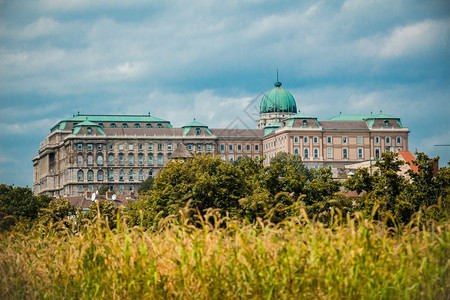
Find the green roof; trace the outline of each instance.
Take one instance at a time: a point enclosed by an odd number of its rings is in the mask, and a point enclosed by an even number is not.
[[[282,124],[278,122],[274,122],[276,123],[269,124],[264,127],[264,134],[265,136],[273,132],[277,129],[281,127],[282,125]]]
[[[77,134],[81,129],[83,127],[96,127],[97,131],[101,134],[103,135],[105,134],[103,130],[101,125],[90,121],[86,119],[86,120],[80,123],[75,125],[73,129],[73,134]]]
[[[388,115],[385,114],[380,111],[380,113],[376,115],[372,115],[367,118],[368,119],[397,119],[395,120],[400,119],[400,118]]]
[[[183,132],[184,135],[188,134],[191,128],[205,128],[206,131],[211,135],[212,135],[212,133],[209,129],[208,126],[198,122],[197,122],[194,117],[194,120],[190,123],[181,127],[184,129]]]
[[[354,114],[340,114],[336,116],[329,119],[327,120],[332,121],[363,121],[371,117],[370,115]]]
[[[88,120],[94,122],[155,122],[170,123],[169,121],[148,115],[86,115],[78,114],[64,121],[81,121]]]
[[[298,112],[298,113],[287,118],[286,118],[287,120],[292,119],[318,119],[315,117],[304,114],[300,112]]]
[[[268,93],[266,93],[263,97],[261,101],[260,108],[260,113],[282,112],[286,112],[297,113],[296,103],[294,98],[290,92],[281,87],[282,83],[276,80],[274,89],[273,87]]]

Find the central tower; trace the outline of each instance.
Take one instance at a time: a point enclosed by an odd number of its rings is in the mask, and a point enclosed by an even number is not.
[[[263,128],[268,125],[270,125],[297,113],[297,108],[295,99],[289,91],[282,88],[282,83],[278,80],[274,83],[274,87],[263,96],[261,101],[260,106],[259,118],[257,122],[257,128]]]

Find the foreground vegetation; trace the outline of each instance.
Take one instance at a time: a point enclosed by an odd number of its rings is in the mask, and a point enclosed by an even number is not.
[[[383,154],[383,160],[376,162],[377,171],[362,169],[343,183],[333,180],[329,169],[309,170],[302,163],[300,157],[279,152],[271,161],[271,166],[264,167],[261,160],[244,158],[234,164],[227,164],[217,157],[199,156],[187,161],[172,161],[156,178],[147,180],[140,188],[141,197],[124,208],[116,208],[111,200],[96,201],[85,215],[64,199],[53,200],[45,196],[34,196],[29,188],[0,185],[0,299],[55,299],[66,298],[141,299],[191,298],[208,299],[247,298],[378,299],[450,299],[450,168],[443,168],[435,173],[435,159],[429,159],[424,153],[416,153],[419,173],[409,172],[407,178],[398,173],[401,163],[392,152]]]
[[[1,238],[0,251],[0,283],[2,299],[42,298],[55,299],[70,298],[79,299],[103,298],[108,299],[141,298],[148,299],[185,298],[190,299],[256,298],[281,299],[297,298],[316,299],[320,298],[341,299],[448,299],[450,295],[450,222],[421,224],[419,219],[405,226],[390,228],[378,222],[356,215],[344,219],[336,213],[329,224],[310,221],[303,209],[300,216],[275,224],[259,220],[252,224],[220,218],[218,213],[210,210],[206,215],[184,218],[189,213],[184,209],[180,218],[166,218],[158,231],[144,231],[141,227],[128,228],[125,222],[118,222],[116,229],[110,229],[106,222],[98,220],[74,233],[59,222],[50,226],[38,225],[27,233],[11,232]]]

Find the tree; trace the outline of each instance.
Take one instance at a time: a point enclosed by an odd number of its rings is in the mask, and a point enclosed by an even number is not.
[[[237,215],[238,201],[250,193],[251,189],[245,178],[243,171],[236,167],[223,161],[217,156],[197,156],[192,159],[186,161],[176,160],[171,161],[163,171],[154,179],[153,189],[149,198],[153,202],[152,207],[159,211],[164,211],[165,215],[170,214],[177,214],[180,209],[186,206],[189,200],[192,208],[202,213],[206,208],[214,208],[229,212],[233,215]]]
[[[52,199],[51,197],[44,195],[34,195],[29,187],[15,187],[11,185],[0,184],[0,227],[7,230],[19,220],[33,220],[37,218],[42,208],[46,208]]]
[[[40,220],[45,224],[50,224],[62,221],[66,219],[74,219],[76,215],[77,211],[76,207],[70,204],[69,200],[65,199],[57,199],[50,202],[48,209],[43,210],[41,213]]]
[[[138,191],[139,194],[142,194],[151,190],[152,190],[154,179],[152,176],[150,176],[142,182],[139,186]]]
[[[111,228],[115,227],[116,215],[117,210],[116,209],[113,202],[108,200],[97,200],[97,201],[89,206],[89,210],[83,215],[83,218],[88,219],[92,221],[95,221],[99,219],[99,217],[103,220],[107,220],[108,222],[109,227]]]
[[[105,195],[107,191],[108,192],[109,190],[109,186],[107,185],[102,185],[100,186],[98,191],[100,195]]]

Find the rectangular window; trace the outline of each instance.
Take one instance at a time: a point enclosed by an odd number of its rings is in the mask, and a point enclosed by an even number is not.
[[[259,151],[259,145],[255,145],[255,151]]]
[[[141,154],[139,154],[138,159],[138,163],[139,165],[143,165],[144,161],[143,155]]]
[[[128,144],[128,150],[133,150],[133,144]]]
[[[363,148],[358,148],[358,158],[363,158]]]
[[[230,155],[229,154],[228,159],[230,162],[234,161],[234,156],[232,155]]]
[[[390,137],[387,137],[385,138],[386,144],[390,144]]]
[[[357,143],[361,145],[362,143],[363,145],[363,137],[359,136],[357,138]]]
[[[97,150],[102,150],[102,144],[98,144],[97,146]]]
[[[122,192],[124,191],[124,185],[119,185],[119,191]]]
[[[198,144],[197,147],[198,147],[198,151],[201,151],[202,149],[202,144]]]
[[[171,151],[172,149],[172,144],[169,143],[167,146],[167,150]]]
[[[188,150],[191,151],[192,149],[192,144],[188,144]]]
[[[223,144],[220,145],[220,150],[223,151],[225,150],[225,145]]]
[[[153,165],[153,155],[149,155],[148,158],[148,165]]]
[[[92,192],[93,190],[93,185],[88,185],[88,191]]]
[[[123,150],[123,144],[119,144],[118,146],[119,150]]]
[[[139,150],[143,150],[143,144],[138,144],[138,148]]]
[[[327,137],[327,142],[328,144],[332,144],[332,137]]]
[[[114,172],[111,170],[109,170],[108,173],[108,179],[109,181],[113,181],[114,179]]]
[[[163,158],[162,154],[159,154],[158,157],[158,165],[163,165]]]
[[[93,149],[93,145],[92,144],[88,144],[87,147],[88,150],[92,150]]]
[[[221,159],[225,161],[226,160],[226,156],[222,154],[221,157]]]
[[[157,147],[158,150],[162,150],[163,148],[163,144],[158,144]]]
[[[208,151],[212,150],[212,145],[211,144],[207,144],[207,146],[206,146]]]
[[[83,190],[83,185],[78,185],[78,192],[82,192]]]
[[[379,144],[379,137],[375,137],[375,144]]]
[[[327,158],[333,158],[333,148],[327,148]]]
[[[304,139],[303,139],[305,144],[309,143],[308,142],[308,137],[304,137]]]
[[[342,137],[342,142],[343,144],[347,144],[347,137]]]
[[[108,148],[109,150],[113,150],[113,145],[111,142],[109,145],[108,143]]]
[[[345,147],[343,150],[343,157],[344,159],[348,158],[348,151]]]
[[[231,143],[229,146],[229,150],[232,151],[233,149],[233,145]]]
[[[248,143],[246,146],[246,151],[250,151],[251,149],[250,145]]]
[[[149,143],[148,146],[148,150],[153,150],[153,143]]]
[[[238,151],[242,151],[242,145],[238,144],[240,145],[237,145],[237,147]]]

